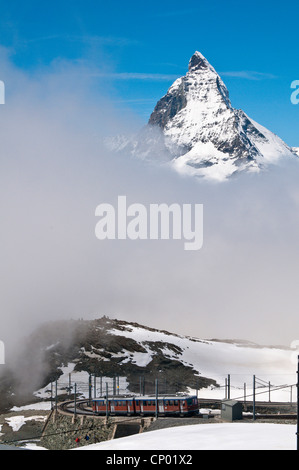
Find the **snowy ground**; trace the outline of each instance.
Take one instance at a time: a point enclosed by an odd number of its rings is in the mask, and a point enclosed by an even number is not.
[[[296,450],[296,425],[261,423],[239,423],[204,424],[185,426],[149,432],[83,447],[75,450]]]
[[[45,422],[47,418],[47,416],[32,415],[33,416],[28,417],[22,416],[24,415],[21,415],[17,416],[13,416],[9,418],[5,418],[7,423],[12,429],[15,432],[19,431],[22,426],[26,424],[27,421],[34,421]]]
[[[263,423],[245,423],[237,422],[235,423],[228,423],[184,426],[155,431],[122,438],[77,448],[71,450],[102,450],[125,451],[129,450],[136,451],[142,450],[153,451],[162,451],[173,450],[177,451],[210,450],[296,450],[296,425]],[[47,450],[39,446],[29,444],[23,447],[33,450]]]

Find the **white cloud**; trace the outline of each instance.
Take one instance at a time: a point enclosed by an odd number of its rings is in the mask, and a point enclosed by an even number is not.
[[[297,309],[299,264],[298,239],[299,234],[297,189],[298,185],[298,166],[287,167],[259,175],[246,175],[221,185],[200,182],[171,173],[165,168],[110,154],[102,144],[102,137],[138,126],[138,120],[129,115],[119,115],[106,97],[90,88],[88,74],[81,74],[83,65],[62,63],[28,76],[15,68],[3,53],[1,59],[3,78],[9,91],[5,105],[0,108],[0,201],[1,223],[0,309],[2,321],[0,339],[5,341],[7,357],[13,337],[24,334],[37,323],[52,319],[78,317],[93,318],[104,314],[161,328],[201,337],[237,337],[265,343],[291,343],[299,326]],[[183,251],[180,240],[114,241],[101,242],[95,238],[95,207],[104,202],[115,204],[119,195],[126,195],[129,203],[191,203],[204,204],[204,247],[196,253]],[[81,81],[71,79],[81,76]]]
[[[275,79],[278,77],[272,74],[255,71],[222,71],[224,72],[219,72],[220,75],[229,77],[245,79],[250,80],[260,80],[271,79]]]

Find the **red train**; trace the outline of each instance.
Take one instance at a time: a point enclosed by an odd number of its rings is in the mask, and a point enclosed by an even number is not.
[[[160,416],[185,416],[197,414],[199,413],[199,405],[197,397],[185,395],[186,396],[167,396],[158,398],[151,396],[146,396],[124,397],[119,396],[106,399],[102,398],[94,399],[92,403],[92,408],[95,413],[99,415],[104,415],[108,413],[110,415],[120,415],[135,416],[133,415],[145,416],[156,415],[156,413]]]

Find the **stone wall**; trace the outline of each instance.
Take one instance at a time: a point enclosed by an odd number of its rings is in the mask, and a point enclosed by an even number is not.
[[[50,450],[65,450],[81,446],[83,446],[108,440],[112,437],[115,430],[115,424],[108,420],[107,425],[105,419],[101,420],[86,416],[73,417],[54,412],[50,416],[44,429],[40,444],[44,447]],[[77,438],[81,439],[79,443],[75,442]],[[87,441],[86,437],[87,435],[89,439]]]

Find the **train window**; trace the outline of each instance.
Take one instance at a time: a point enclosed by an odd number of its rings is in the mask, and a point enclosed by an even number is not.
[[[165,406],[168,406],[168,400],[165,400]]]
[[[136,406],[139,406],[139,400],[136,400]]]
[[[129,406],[132,406],[132,401],[127,402],[129,403]]]
[[[170,406],[173,406],[174,405],[174,401],[172,400],[170,400],[169,403]]]
[[[178,400],[175,400],[174,402],[175,406],[178,406]]]

